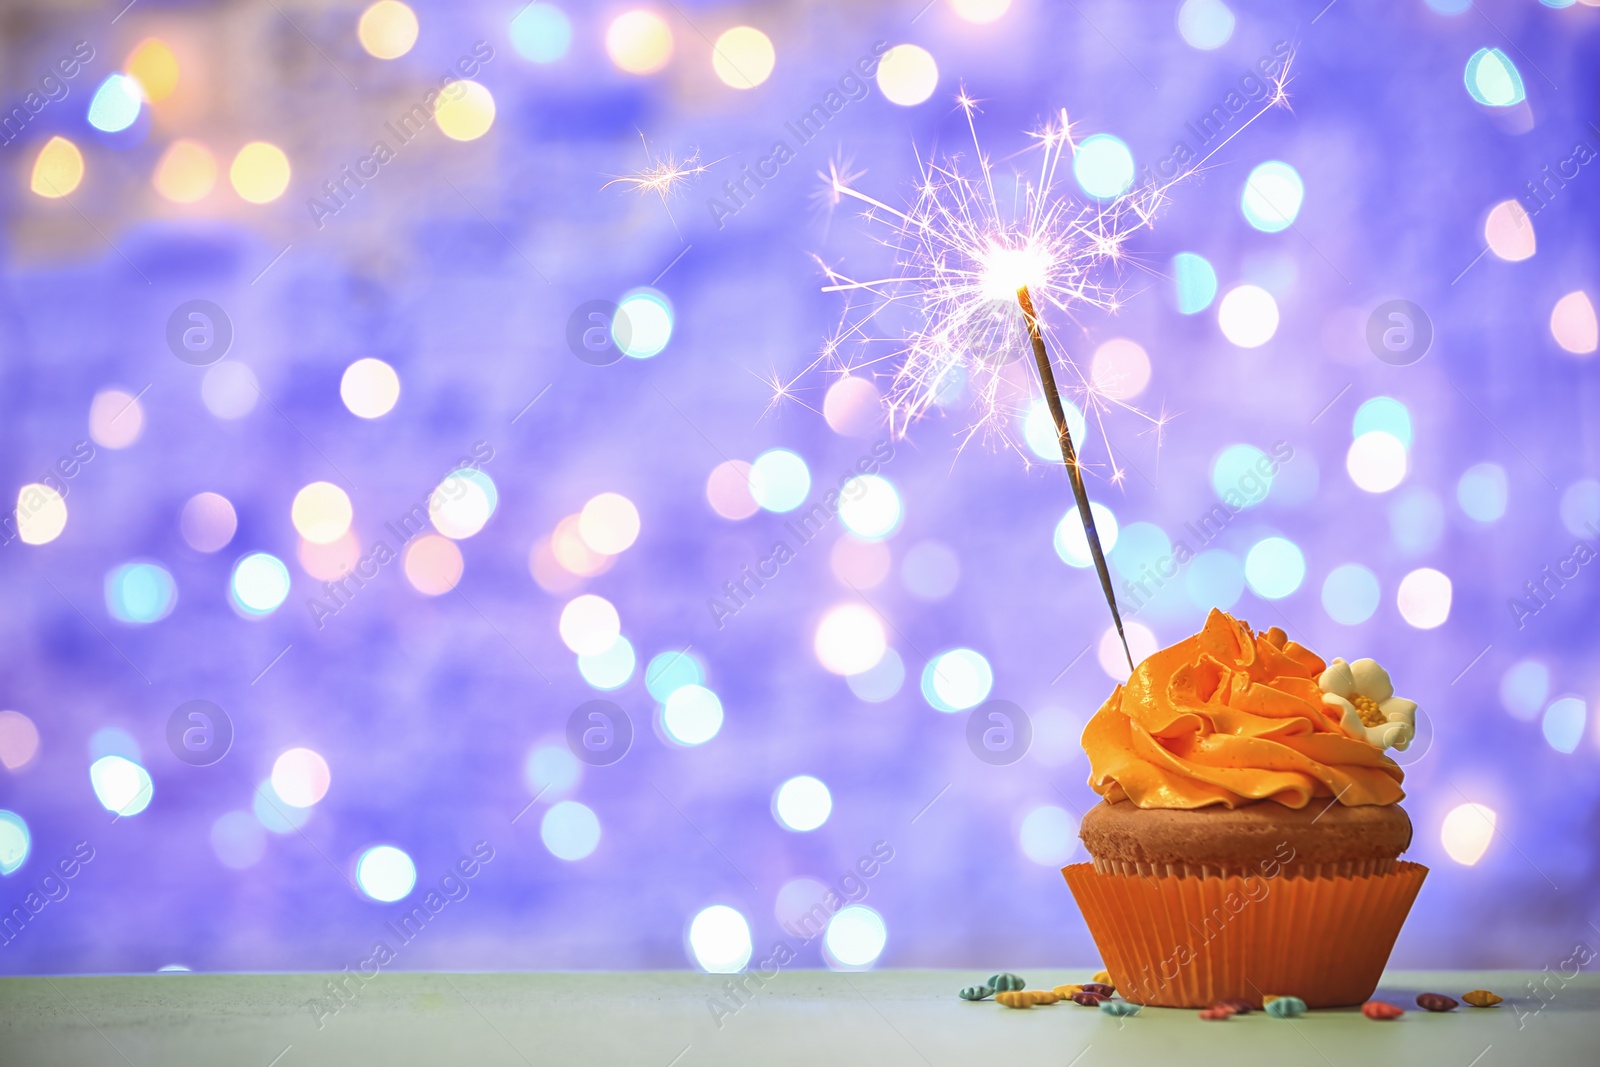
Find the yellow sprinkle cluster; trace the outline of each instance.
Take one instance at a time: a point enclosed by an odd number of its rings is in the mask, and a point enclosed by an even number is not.
[[[1093,977],[1092,982],[1107,985],[1113,985],[1111,977],[1107,970],[1100,970]]]
[[[1057,992],[1043,990],[1015,990],[996,993],[995,1001],[1010,1008],[1030,1008],[1036,1005],[1058,1003],[1062,998]]]
[[[1350,702],[1357,710],[1364,725],[1371,727],[1382,725],[1387,721],[1377,702],[1371,698],[1363,695],[1357,695],[1350,698]]]
[[[1463,994],[1462,999],[1470,1005],[1481,1008],[1493,1006],[1502,1002],[1503,998],[1492,992],[1485,990],[1475,990]]]
[[[1063,998],[1069,998],[1077,993],[1082,992],[1082,985],[1076,984],[1067,984],[1054,987],[1053,992]]]

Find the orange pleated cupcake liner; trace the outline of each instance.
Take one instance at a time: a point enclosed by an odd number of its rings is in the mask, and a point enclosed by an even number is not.
[[[1360,876],[1269,878],[1258,875],[1176,877],[1097,872],[1089,862],[1061,869],[1120,996],[1144,1005],[1202,1008],[1224,999],[1240,998],[1260,1006],[1265,995],[1294,995],[1313,1008],[1349,1006],[1365,1003],[1375,990],[1399,932],[1428,871],[1416,863],[1400,862],[1389,873]]]

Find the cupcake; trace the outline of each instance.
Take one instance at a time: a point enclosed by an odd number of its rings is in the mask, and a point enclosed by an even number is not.
[[[1372,660],[1326,662],[1275,628],[1259,634],[1225,612],[1213,610],[1200,633],[1149,656],[1093,717],[1082,735],[1094,789],[1104,800],[1084,816],[1080,834],[1092,861],[1062,869],[1117,989],[1132,1002],[1195,1008],[1236,997],[1260,1006],[1265,995],[1295,995],[1312,1007],[1354,1006],[1370,998],[1427,869],[1399,859],[1411,842],[1411,822],[1401,807],[1403,772],[1385,750],[1406,748],[1414,734],[1415,703],[1395,697],[1388,675]]]

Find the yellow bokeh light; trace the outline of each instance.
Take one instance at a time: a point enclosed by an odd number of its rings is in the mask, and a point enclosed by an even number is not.
[[[551,552],[558,563],[574,575],[589,577],[602,573],[612,565],[614,557],[592,550],[580,535],[580,515],[573,515],[565,518],[557,525],[551,537]]]
[[[769,37],[759,30],[745,25],[727,30],[719,36],[713,47],[712,60],[714,72],[721,81],[734,89],[749,89],[760,85],[770,77],[775,65],[775,50]]]
[[[622,71],[637,75],[653,74],[665,67],[672,55],[674,44],[671,29],[661,16],[652,11],[641,9],[624,13],[612,21],[606,32],[606,50],[613,63]]]
[[[348,496],[341,488],[328,482],[314,482],[304,487],[296,494],[291,509],[291,519],[296,530],[305,540],[320,544],[329,544],[342,538],[350,528],[353,517],[353,509]]]
[[[291,172],[289,160],[281,149],[269,142],[258,141],[247,144],[239,150],[230,168],[230,180],[237,193],[248,202],[259,204],[269,203],[282,195],[289,183]]]
[[[170,145],[159,161],[152,179],[153,186],[162,197],[177,203],[193,203],[205,197],[214,188],[217,176],[216,162],[211,152],[202,144],[189,140],[177,140]]]
[[[1491,251],[1500,258],[1509,261],[1520,261],[1531,257],[1536,252],[1536,239],[1532,220],[1525,208],[1517,200],[1506,200],[1495,205],[1489,213],[1485,223],[1484,236]]]
[[[64,531],[68,516],[64,499],[56,489],[41,483],[31,483],[21,487],[18,494],[15,516],[17,534],[24,544],[41,545],[52,541]]]
[[[362,13],[358,22],[357,33],[362,47],[371,55],[380,59],[395,59],[409,52],[417,40],[419,29],[417,17],[411,8],[398,0],[377,0]]]
[[[139,83],[148,102],[155,103],[167,98],[175,91],[179,78],[179,67],[176,56],[164,42],[156,38],[146,38],[138,44],[128,56],[124,66],[125,71]]]
[[[1475,865],[1484,855],[1492,841],[1497,823],[1497,813],[1490,807],[1477,803],[1465,803],[1454,808],[1446,815],[1441,830],[1441,843],[1452,859],[1465,866]]]
[[[360,545],[353,531],[348,531],[333,542],[319,543],[302,539],[297,548],[297,556],[302,567],[311,577],[323,581],[332,581],[341,577],[353,570],[359,561],[361,552]]]
[[[1600,326],[1593,303],[1581,289],[1563,296],[1556,304],[1551,315],[1550,326],[1553,337],[1564,350],[1575,355],[1593,354],[1600,345]]]
[[[634,543],[640,531],[640,518],[637,509],[629,499],[617,493],[607,492],[598,495],[587,502],[579,514],[578,531],[582,540],[594,553],[602,555],[615,555],[624,551]]]
[[[49,198],[65,197],[77,189],[84,176],[85,168],[82,154],[74,143],[61,136],[53,136],[41,149],[33,166],[30,183],[31,191],[42,197]]]
[[[455,588],[463,573],[464,563],[460,550],[452,540],[437,534],[427,534],[413,540],[406,549],[403,564],[407,579],[418,591],[430,596],[441,595]]]
[[[488,89],[475,81],[459,80],[452,83],[443,90],[435,111],[435,117],[441,130],[446,136],[458,141],[471,141],[483,136],[492,126],[496,112],[495,102]]]
[[[979,24],[986,24],[996,21],[1006,13],[1011,6],[1012,0],[950,0],[950,6],[957,16],[968,22]]]
[[[879,88],[890,102],[903,106],[912,106],[925,102],[933,93],[938,83],[938,67],[933,57],[926,49],[910,44],[902,44],[889,49],[882,57],[877,74]]]
[[[538,585],[545,591],[554,595],[564,595],[574,591],[583,584],[583,577],[575,574],[563,566],[556,558],[552,550],[550,538],[543,538],[534,545],[530,551],[528,562],[530,573]]]

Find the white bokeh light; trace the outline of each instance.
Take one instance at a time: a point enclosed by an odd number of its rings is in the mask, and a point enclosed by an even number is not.
[[[273,766],[270,779],[275,793],[284,803],[301,808],[311,807],[324,798],[331,783],[331,773],[325,758],[310,748],[298,747],[287,750],[278,757]]]
[[[695,963],[708,973],[731,974],[740,972],[750,960],[752,953],[751,931],[745,918],[737,909],[721,904],[708,907],[697,913],[691,922],[688,933],[689,948]]]
[[[1465,866],[1472,866],[1478,863],[1486,852],[1495,834],[1497,814],[1491,807],[1477,803],[1465,803],[1454,808],[1446,815],[1441,828],[1441,842],[1447,854],[1456,862]]]
[[[856,970],[869,967],[882,955],[887,939],[886,926],[881,916],[873,909],[863,904],[850,904],[837,911],[829,921],[824,937],[824,950],[829,963],[836,969]]]
[[[460,540],[473,536],[481,530],[493,514],[497,494],[491,493],[492,483],[482,472],[474,470],[457,470],[442,480],[430,497],[428,505],[429,518],[439,533],[453,540]]]
[[[620,617],[611,602],[595,594],[583,594],[568,602],[561,612],[558,627],[561,639],[571,651],[579,655],[598,655],[610,649],[620,636]]]
[[[1407,574],[1399,584],[1396,597],[1397,607],[1407,623],[1418,629],[1433,629],[1443,624],[1449,617],[1453,596],[1453,586],[1448,576],[1433,568],[1420,568]]]
[[[819,622],[814,639],[814,651],[818,660],[826,670],[839,675],[855,675],[869,670],[881,660],[888,645],[882,619],[871,608],[858,604],[846,604],[829,609]]]
[[[889,480],[877,475],[862,475],[849,480],[842,488],[838,516],[848,529],[862,539],[875,540],[890,536],[898,529],[902,516],[902,504],[898,492]]]
[[[1070,859],[1077,846],[1078,825],[1076,819],[1062,808],[1052,805],[1043,805],[1033,809],[1022,821],[1019,831],[1019,845],[1024,854],[1035,863],[1052,868],[1060,868]]]
[[[414,863],[409,855],[399,848],[388,845],[378,845],[365,850],[358,859],[355,866],[356,881],[361,891],[371,899],[384,903],[392,903],[405,898],[415,886],[417,875]]]
[[[399,400],[401,389],[400,377],[391,365],[375,358],[363,358],[351,363],[343,373],[340,386],[341,399],[350,412],[364,419],[377,419],[391,411]]]
[[[697,684],[687,684],[675,688],[662,704],[662,726],[670,739],[681,745],[692,746],[702,744],[712,739],[719,733],[724,721],[724,710],[720,700],[712,690]]]
[[[832,797],[826,785],[815,777],[803,775],[788,779],[775,791],[773,802],[773,812],[778,822],[787,829],[798,832],[815,830],[826,822],[832,810]]]
[[[1245,284],[1229,290],[1218,304],[1218,323],[1224,335],[1231,343],[1243,348],[1254,348],[1263,345],[1276,334],[1280,318],[1277,302],[1270,293],[1258,286]]]
[[[96,797],[105,809],[124,817],[136,815],[145,810],[153,798],[153,782],[145,768],[132,760],[119,755],[106,755],[94,761],[89,770],[91,785]]]
[[[803,459],[793,452],[785,449],[772,449],[763,453],[751,464],[749,472],[749,493],[760,507],[766,510],[779,513],[791,511],[804,502],[811,488],[810,473]]]
[[[601,825],[595,813],[585,805],[573,800],[563,800],[551,806],[545,813],[540,823],[540,837],[546,848],[556,858],[571,862],[586,858],[594,852],[601,839]]]
[[[1130,653],[1136,666],[1159,648],[1155,634],[1146,625],[1124,618],[1124,629],[1128,644],[1126,652],[1114,625],[1109,626],[1103,631],[1096,648],[1096,660],[1106,674],[1117,682],[1125,682],[1130,676],[1127,658]]]
[[[983,655],[969,648],[958,648],[933,656],[924,669],[921,686],[924,697],[937,711],[952,713],[967,710],[983,702],[992,690],[994,678],[992,667]]]
[[[1347,453],[1346,462],[1347,471],[1358,488],[1371,493],[1382,493],[1394,489],[1405,479],[1408,466],[1408,454],[1404,443],[1388,432],[1376,430],[1361,434],[1354,439]]]

